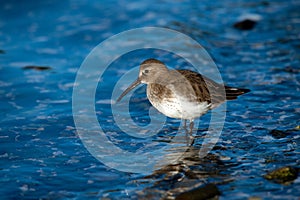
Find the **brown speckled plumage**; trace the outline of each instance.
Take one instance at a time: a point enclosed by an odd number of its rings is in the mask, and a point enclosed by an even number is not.
[[[149,84],[147,89],[149,90],[149,95],[153,96],[153,98],[157,98],[158,101],[160,101],[166,98],[169,98],[173,96],[171,95],[173,95],[171,90],[163,85],[159,84],[158,84],[153,83]]]

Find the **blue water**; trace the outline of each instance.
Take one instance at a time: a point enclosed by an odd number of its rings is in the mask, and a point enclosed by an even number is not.
[[[157,199],[174,197],[181,191],[206,183],[216,183],[221,193],[220,199],[246,199],[251,197],[287,199],[298,199],[300,195],[300,178],[287,185],[274,183],[264,179],[263,174],[282,166],[299,166],[300,144],[299,131],[295,130],[282,139],[275,139],[270,133],[271,129],[291,130],[300,125],[300,1],[256,1],[252,0],[194,1],[155,2],[143,0],[138,2],[116,1],[0,1],[0,110],[1,114],[0,127],[0,199],[96,199],[100,198],[115,199]],[[123,172],[108,167],[93,157],[85,147],[77,134],[72,112],[72,92],[77,70],[90,51],[97,45],[109,37],[124,31],[145,26],[154,26],[174,29],[188,35],[199,42],[209,53],[217,65],[225,84],[252,89],[250,93],[227,104],[226,122],[219,141],[207,158],[197,160],[197,149],[200,144],[196,142],[185,159],[175,167],[166,166],[164,171],[152,172],[146,175]],[[168,141],[168,137],[172,137],[179,126],[179,121],[168,119],[167,124],[159,135],[141,140],[127,136],[114,126],[109,113],[110,105],[106,100],[111,98],[112,90],[116,80],[127,70],[149,57],[155,57],[179,69],[179,64],[187,64],[181,59],[167,52],[150,49],[131,52],[115,60],[104,75],[101,87],[101,95],[97,94],[95,107],[99,121],[111,134],[110,139],[125,150],[133,151],[156,140]],[[134,93],[139,100],[131,104],[130,110],[137,124],[147,125],[149,118],[143,117],[151,105],[145,98],[145,86]],[[234,23],[246,17],[254,18],[259,21],[252,30],[244,31],[233,28]],[[200,138],[209,123],[209,114],[200,119],[199,131],[195,135]],[[50,66],[51,70],[22,69],[28,65],[41,66]]]

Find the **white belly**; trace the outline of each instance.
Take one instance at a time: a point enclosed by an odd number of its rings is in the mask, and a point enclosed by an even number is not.
[[[171,99],[164,99],[160,102],[154,101],[155,100],[149,98],[150,101],[153,106],[159,111],[165,115],[172,118],[176,118],[192,120],[193,119],[199,117],[204,114],[209,110],[210,105],[206,102],[198,103],[190,102],[184,99],[173,98]]]

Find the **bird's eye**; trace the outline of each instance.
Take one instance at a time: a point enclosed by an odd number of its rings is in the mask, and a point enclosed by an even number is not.
[[[150,72],[148,71],[150,70],[146,69],[141,73],[145,76]]]

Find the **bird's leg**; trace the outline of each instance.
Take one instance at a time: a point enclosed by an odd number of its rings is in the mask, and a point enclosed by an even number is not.
[[[189,132],[191,135],[194,127],[194,120],[192,120],[194,119],[190,120],[189,129],[190,127],[190,132]]]
[[[193,129],[194,125],[194,121],[193,119],[188,121],[190,122],[189,126],[189,131],[186,127],[185,129],[186,133],[186,137],[187,145],[188,143],[190,147],[191,146],[194,144],[195,140],[192,134]],[[185,121],[186,123],[186,120]]]
[[[185,118],[184,121],[183,129],[186,129],[186,125],[187,121]]]

